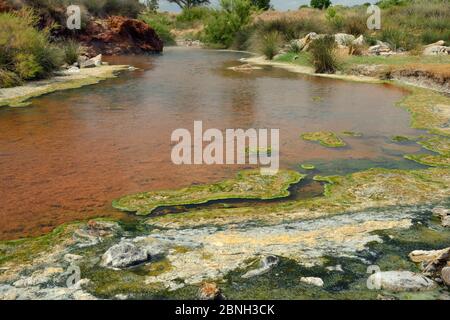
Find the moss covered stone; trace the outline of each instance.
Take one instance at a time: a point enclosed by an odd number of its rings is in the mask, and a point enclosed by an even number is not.
[[[113,201],[113,207],[124,211],[135,212],[139,215],[147,215],[157,208],[163,206],[168,206],[198,204],[205,203],[212,200],[216,200],[235,199],[239,198],[246,199],[268,199],[281,198],[289,195],[288,187],[298,182],[305,176],[295,171],[281,170],[276,175],[261,175],[259,170],[240,171],[236,178],[227,180],[217,183],[206,185],[193,186],[177,190],[167,190],[146,192],[128,196]]]
[[[342,147],[346,146],[346,144],[339,136],[332,132],[326,131],[321,131],[319,132],[311,132],[302,134],[301,137],[303,139],[309,141],[319,142],[322,146],[334,148]]]

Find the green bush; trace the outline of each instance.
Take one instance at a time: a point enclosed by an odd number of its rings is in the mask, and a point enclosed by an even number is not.
[[[266,21],[257,21],[254,25],[254,29],[262,33],[279,32],[288,41],[301,38],[310,32],[315,32],[319,34],[328,32],[328,28],[322,23],[318,20],[312,17],[310,18],[300,19],[296,20],[284,18]]]
[[[267,59],[272,60],[274,56],[278,54],[283,38],[280,33],[276,31],[273,31],[266,34],[263,34],[257,37],[255,46],[258,51],[264,55]]]
[[[78,61],[78,57],[80,54],[80,47],[79,43],[74,40],[70,39],[61,44],[62,49],[64,52],[64,62],[70,65]]]
[[[388,43],[393,50],[403,49],[406,50],[411,50],[416,48],[419,44],[419,39],[414,35],[409,33],[405,30],[400,29],[396,28],[389,27],[381,30],[381,40]]]
[[[335,51],[336,47],[334,36],[330,35],[325,36],[320,38],[313,41],[310,46],[311,61],[314,66],[317,73],[335,73],[338,65]]]
[[[330,25],[334,31],[341,31],[344,26],[344,17],[339,13],[337,11],[335,7],[329,7],[326,12],[325,16],[327,21]]]
[[[366,17],[365,15],[361,15],[355,14],[356,15],[351,15],[347,16],[344,20],[344,32],[352,35],[357,36],[364,34],[367,30],[367,26]]]
[[[23,80],[39,79],[48,76],[62,64],[64,55],[62,50],[57,46],[49,42],[49,29],[38,30],[34,27],[37,23],[38,19],[34,13],[29,9],[23,9],[15,13],[0,13],[0,52],[0,68],[2,71],[2,81],[1,86],[8,85],[16,78],[12,74]]]
[[[213,11],[212,15],[208,20],[205,27],[203,41],[208,44],[223,47],[229,47],[233,44],[236,34],[249,23],[253,7],[249,0],[221,0],[220,4],[222,9]]]
[[[119,15],[134,18],[136,18],[139,14],[144,8],[144,5],[139,2],[139,0],[85,0],[81,3],[87,8],[89,12],[95,16],[103,17],[113,15]]]
[[[5,88],[17,86],[22,84],[22,82],[19,76],[13,72],[6,70],[0,68],[0,88]]]
[[[172,27],[172,23],[166,15],[159,13],[150,12],[146,12],[146,13],[139,16],[139,19],[146,23],[153,28],[165,45],[171,45],[175,44],[175,40],[174,36],[171,32]]]
[[[179,22],[192,22],[201,21],[208,17],[211,11],[212,10],[206,7],[193,7],[191,8],[187,8],[183,9],[181,13],[176,17],[176,21]]]

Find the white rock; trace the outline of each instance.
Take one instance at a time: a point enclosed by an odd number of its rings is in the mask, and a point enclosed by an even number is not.
[[[79,68],[75,66],[73,66],[69,67],[66,71],[68,73],[79,73],[80,71],[80,69]]]
[[[301,276],[300,281],[307,284],[316,286],[321,287],[323,287],[324,283],[322,279],[317,277],[302,277]]]
[[[397,292],[406,291],[421,291],[434,289],[436,287],[436,283],[432,280],[428,278],[421,274],[414,273],[409,271],[386,271],[372,274],[367,281],[372,284],[374,288]]]
[[[437,45],[432,45],[434,46],[429,46],[425,47],[423,51],[423,55],[428,55],[426,56],[433,55],[448,55],[450,52],[450,47],[443,46]]]
[[[353,46],[354,45],[361,46],[365,45],[365,43],[366,43],[363,35],[360,35],[359,37],[352,41]]]
[[[124,268],[136,265],[144,262],[149,259],[149,254],[145,248],[141,248],[137,246],[133,243],[128,241],[123,241],[111,247],[106,251],[102,257],[102,265],[107,267],[116,268]]]
[[[346,46],[350,45],[354,40],[355,42],[355,36],[348,34],[342,33],[338,33],[334,35],[336,43],[341,46]]]

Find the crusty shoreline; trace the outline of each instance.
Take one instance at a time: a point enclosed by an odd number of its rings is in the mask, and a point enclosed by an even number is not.
[[[89,85],[96,84],[103,80],[116,77],[120,71],[128,70],[129,66],[125,65],[104,65],[100,67],[79,69],[81,71],[74,73],[65,73],[61,75],[57,75],[49,79],[28,82],[21,86],[9,88],[0,88],[0,107],[4,106],[17,107],[27,106],[30,102],[28,100],[39,96],[57,91],[78,88]]]

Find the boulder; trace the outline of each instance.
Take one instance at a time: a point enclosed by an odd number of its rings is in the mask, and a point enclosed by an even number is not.
[[[198,298],[201,300],[224,300],[225,298],[222,294],[221,290],[217,285],[216,283],[203,283],[198,292]]]
[[[90,56],[94,56],[98,54],[115,55],[133,54],[154,53],[162,52],[163,48],[163,43],[155,31],[148,25],[140,20],[127,18],[120,16],[111,16],[106,19],[92,20],[88,23],[83,33],[78,36],[78,39],[85,48],[86,46],[86,51]]]
[[[352,41],[352,45],[358,46],[362,46],[366,44],[365,39],[363,35],[360,35],[359,37]]]
[[[87,68],[98,67],[102,65],[102,55],[100,54],[90,59],[80,62],[79,61],[80,67],[81,68]]]
[[[431,56],[432,55],[446,55],[450,54],[450,47],[435,45],[431,45],[433,46],[428,46],[424,48],[423,53],[423,55]]]
[[[268,272],[269,271],[275,266],[279,263],[279,258],[275,256],[270,255],[265,257],[260,261],[260,267],[249,271],[243,275],[242,274],[242,278],[249,278],[261,275]]]
[[[373,46],[369,47],[368,52],[369,54],[376,55],[382,55],[391,54],[392,52],[391,48],[390,48],[389,44],[381,41],[377,41],[377,44]]]
[[[354,40],[355,42],[355,36],[348,34],[342,33],[338,33],[334,35],[335,39],[335,42],[340,46],[346,47],[350,45]]]
[[[324,36],[316,34],[318,33],[312,32],[308,34],[302,39],[301,40],[304,44],[304,45],[302,49],[303,51],[307,51],[309,48],[311,43],[315,40],[316,40],[320,38]]]
[[[125,268],[137,265],[147,261],[151,258],[146,248],[140,247],[129,241],[123,241],[111,247],[106,251],[102,257],[102,266],[114,268]]]
[[[436,207],[432,210],[433,215],[434,215],[441,218],[441,222],[442,226],[446,227],[450,227],[450,209],[440,206]]]
[[[441,271],[441,277],[444,283],[448,286],[450,286],[450,266],[445,266]]]
[[[409,291],[421,291],[434,289],[436,287],[436,283],[432,280],[428,278],[421,274],[415,273],[408,271],[388,271],[384,272],[380,272],[372,274],[367,281],[373,284],[375,288],[380,289],[396,292]]]
[[[443,260],[447,261],[449,259],[450,253],[450,247],[440,250],[432,250],[428,251],[424,250],[416,250],[412,251],[409,255],[410,258],[412,262],[419,263],[424,262],[428,263],[432,261],[439,260]]]
[[[307,284],[312,285],[319,287],[323,287],[324,283],[322,279],[317,277],[302,277],[301,276],[300,281]]]

